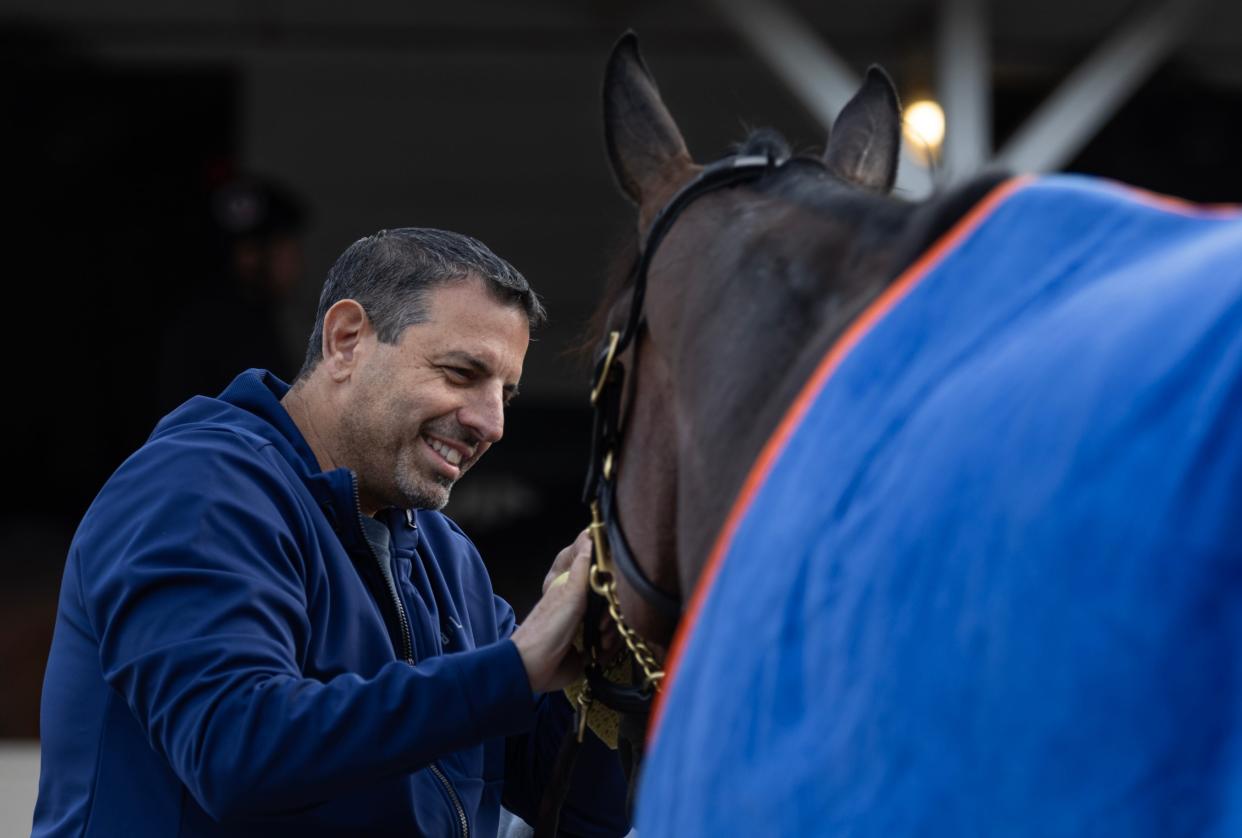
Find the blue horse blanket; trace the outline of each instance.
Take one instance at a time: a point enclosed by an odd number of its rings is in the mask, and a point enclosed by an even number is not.
[[[736,527],[723,536],[719,569],[683,642],[641,783],[637,826],[641,836],[1224,836],[1242,835],[1242,213],[1178,205],[1084,177],[1056,176],[1016,184],[949,236],[936,259],[898,280],[900,295],[807,394],[755,492],[739,501]]]

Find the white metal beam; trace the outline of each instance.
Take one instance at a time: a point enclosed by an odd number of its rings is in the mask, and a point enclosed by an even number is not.
[[[936,78],[937,94],[946,117],[946,134],[942,149],[940,178],[947,182],[957,181],[977,173],[992,156],[990,56],[986,0],[941,0],[936,49]]]
[[[815,37],[808,25],[777,0],[710,0],[721,15],[785,83],[826,130],[830,128],[837,115],[861,85],[861,78],[823,42]],[[933,185],[930,173],[918,157],[904,143],[896,188],[907,197],[920,198],[929,195]]]
[[[1203,0],[1164,0],[1146,7],[1082,63],[1015,133],[998,156],[997,161],[1006,168],[1020,172],[1039,172],[1060,169],[1073,158],[1174,49],[1182,43],[1204,4]]]

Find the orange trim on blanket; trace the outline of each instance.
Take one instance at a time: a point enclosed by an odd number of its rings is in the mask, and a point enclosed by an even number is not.
[[[665,678],[662,690],[657,695],[647,736],[649,747],[657,736],[665,699],[670,690],[682,652],[697,621],[700,611],[742,520],[788,441],[825,384],[853,348],[954,248],[959,244],[1000,204],[1014,193],[1035,180],[1031,175],[1009,179],[996,187],[891,284],[833,343],[791,405],[759,454],[730,510],[697,583],[686,612],[679,624],[665,662]]]

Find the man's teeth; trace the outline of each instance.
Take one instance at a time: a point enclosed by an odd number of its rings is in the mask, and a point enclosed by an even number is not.
[[[427,438],[429,446],[451,464],[458,465],[462,462],[462,456],[460,452],[435,440]]]

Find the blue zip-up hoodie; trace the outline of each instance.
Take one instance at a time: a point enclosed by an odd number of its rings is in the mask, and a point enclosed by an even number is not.
[[[324,472],[279,400],[289,388],[269,374],[251,369],[217,398],[196,397],[162,420],[147,443],[117,470],[88,510],[70,547],[42,700],[42,768],[34,836],[173,836],[314,834],[495,835],[501,802],[529,820],[570,714],[563,696],[535,696],[513,642],[514,613],[494,592],[474,546],[448,518],[436,512],[386,512],[392,555],[378,557],[364,535],[353,473],[345,469]],[[624,835],[623,784],[618,761],[596,741],[585,752],[562,822],[570,833]]]

